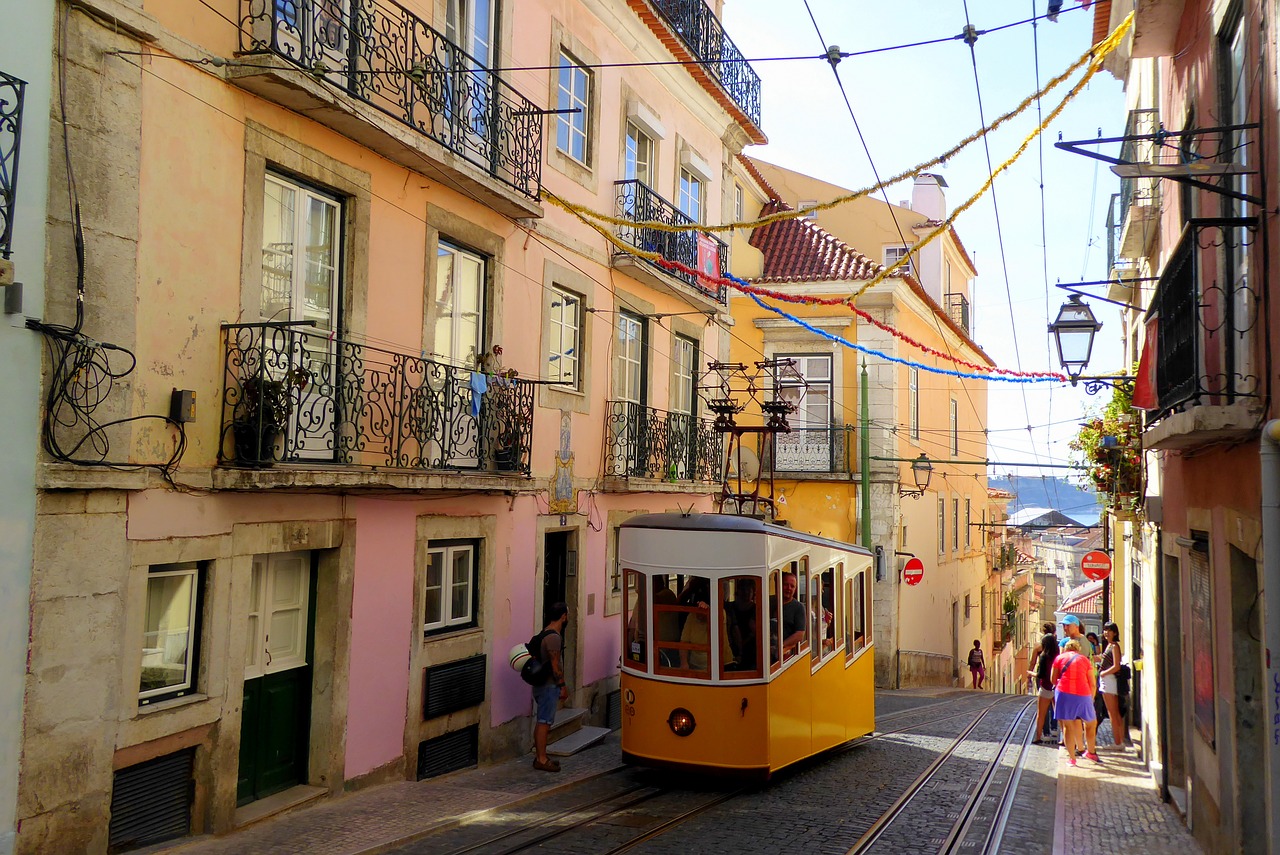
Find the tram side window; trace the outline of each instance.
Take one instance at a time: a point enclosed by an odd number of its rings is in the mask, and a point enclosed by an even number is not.
[[[836,623],[835,619],[836,607],[836,568],[832,567],[813,575],[811,586],[810,608],[811,612],[811,656],[814,661],[836,650]]]
[[[780,667],[782,642],[781,629],[781,623],[782,601],[780,591],[780,570],[772,570],[769,575],[768,582],[769,588],[768,597],[769,633],[770,671],[776,671]]]
[[[623,590],[624,600],[624,614],[628,615],[626,627],[626,637],[624,649],[627,662],[634,667],[645,669],[647,665],[647,638],[648,626],[646,604],[647,584],[644,576],[634,570],[624,569],[625,586]]]
[[[847,658],[851,657],[855,651],[854,642],[854,597],[853,593],[855,581],[852,577],[843,577],[843,565],[841,565],[843,618],[843,629],[846,654]]]
[[[679,668],[680,652],[678,646],[680,642],[683,614],[679,606],[678,581],[671,576],[659,574],[652,577],[652,593],[654,644],[653,660],[656,667]]]
[[[803,652],[807,648],[808,606],[808,575],[807,558],[800,561],[792,561],[782,576],[781,637],[783,661],[788,661]]]
[[[866,632],[867,628],[867,587],[869,576],[865,571],[856,574],[845,582],[845,599],[847,612],[845,618],[847,654],[851,656],[867,646]]]
[[[760,581],[754,575],[721,579],[720,599],[723,604],[723,640],[721,652],[721,677],[730,679],[756,676],[760,675],[760,655],[761,639],[758,631],[761,605],[757,593]]]
[[[695,672],[695,676],[706,676],[709,672],[710,654],[712,587],[709,578],[698,576],[688,576],[677,607],[682,623],[678,647],[680,658],[678,667],[680,671]]]

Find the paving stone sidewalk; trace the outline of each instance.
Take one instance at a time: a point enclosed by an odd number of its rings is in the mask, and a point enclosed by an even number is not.
[[[1159,852],[1163,855],[1202,855],[1203,851],[1172,806],[1161,802],[1156,786],[1134,746],[1124,752],[1100,751],[1101,765],[1080,757],[1074,767],[1069,764],[1066,752],[1058,748],[1058,777],[1054,855],[1117,855],[1121,853]],[[1097,744],[1113,744],[1109,725],[1105,724],[1098,731]]]
[[[202,836],[171,846],[148,851],[181,855],[372,855],[403,845],[494,809],[514,805],[527,799],[603,773],[621,765],[620,737],[616,731],[595,747],[562,760],[563,771],[552,774],[534,770],[528,757],[419,782],[399,782],[373,787],[258,823],[223,837]]]

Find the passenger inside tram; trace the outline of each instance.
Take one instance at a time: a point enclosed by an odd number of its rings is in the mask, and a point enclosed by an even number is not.
[[[678,648],[663,646],[664,642],[678,643],[681,635],[681,614],[678,608],[677,581],[666,575],[654,575],[653,580],[653,600],[658,659],[658,664],[667,667],[679,667],[680,658]]]
[[[755,671],[758,667],[758,651],[759,641],[757,632],[759,608],[756,593],[757,586],[755,577],[738,577],[722,580],[722,593],[725,604],[726,625],[734,661],[731,666],[726,666],[724,670]]]
[[[797,599],[797,592],[800,588],[797,573],[788,571],[782,575],[782,643],[784,659],[789,659],[798,654],[801,643],[805,640],[807,620],[807,610],[803,602]]]

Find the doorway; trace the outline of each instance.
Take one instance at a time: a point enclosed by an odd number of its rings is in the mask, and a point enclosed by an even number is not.
[[[1160,592],[1163,603],[1164,622],[1162,674],[1165,679],[1163,695],[1167,718],[1165,722],[1166,786],[1170,797],[1184,816],[1187,808],[1186,709],[1184,690],[1184,666],[1181,571],[1179,558],[1164,554],[1162,562],[1162,583]]]
[[[564,636],[565,650],[569,649],[571,630],[576,624],[578,619],[576,598],[577,588],[577,554],[576,531],[572,530],[551,531],[544,534],[544,562],[543,611],[556,602],[565,602],[569,608],[569,621]],[[570,686],[575,686],[573,667],[575,657],[566,655],[562,659],[566,677]],[[541,620],[544,615],[539,615],[539,629],[542,625]]]
[[[249,607],[246,623],[247,643],[236,805],[243,805],[307,781],[312,684],[315,574],[310,551],[254,556]]]

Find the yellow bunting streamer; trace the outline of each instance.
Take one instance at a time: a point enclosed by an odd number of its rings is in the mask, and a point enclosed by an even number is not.
[[[541,194],[547,201],[584,219],[595,220],[609,225],[667,232],[699,231],[704,232],[724,232],[744,228],[754,228],[785,220],[806,217],[816,211],[827,210],[870,195],[882,189],[916,177],[920,174],[943,163],[964,149],[1022,113],[1039,99],[1059,86],[1078,70],[1088,64],[1090,68],[1083,80],[1073,88],[1051,116],[1056,116],[1100,68],[1103,60],[1116,49],[1132,25],[1134,17],[1132,13],[1104,40],[1093,47],[1059,75],[1050,80],[1043,88],[1027,97],[1012,110],[998,117],[989,125],[973,133],[942,154],[876,184],[824,202],[796,210],[781,211],[752,220],[737,221],[718,225],[696,224],[674,224],[651,220],[641,221],[613,216],[565,200],[544,187]],[[1022,153],[1030,142],[1043,131],[1047,121],[1023,143],[1017,154]],[[908,262],[909,254],[890,270],[896,270]],[[1001,171],[1016,160],[1016,156],[996,171]],[[634,254],[649,257],[643,253],[630,250]]]

